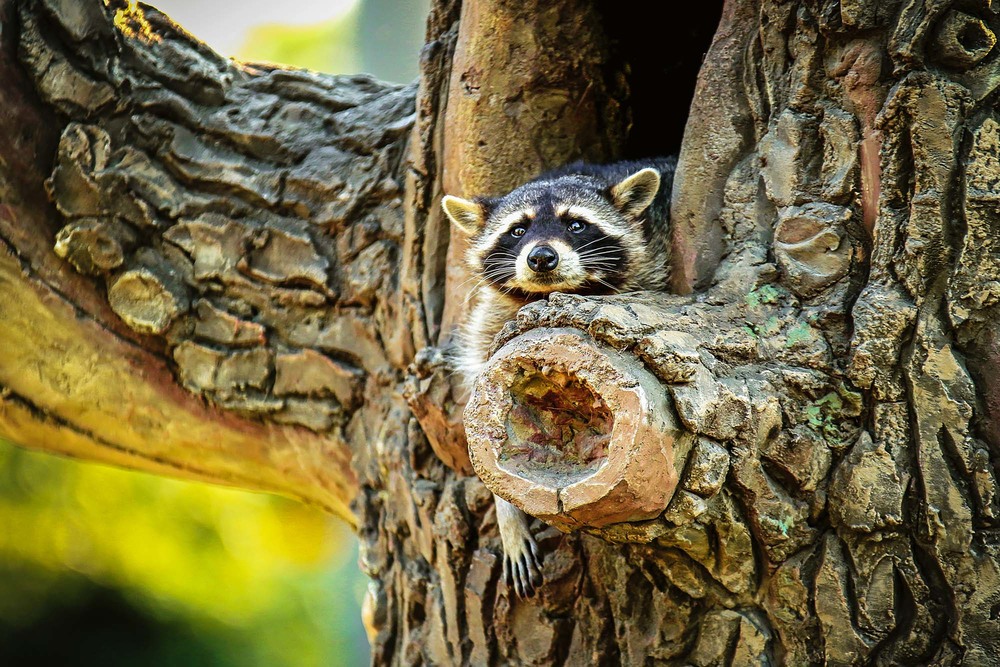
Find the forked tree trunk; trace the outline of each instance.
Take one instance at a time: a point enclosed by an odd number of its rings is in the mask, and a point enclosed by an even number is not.
[[[434,2],[417,87],[230,62],[214,54],[153,10],[112,0],[0,0],[0,434],[18,444],[141,469],[289,494],[338,513],[357,526],[370,585],[369,620],[376,664],[994,664],[1000,654],[1000,555],[996,473],[1000,458],[1000,152],[998,20],[988,2],[727,1],[692,102],[673,193],[672,294],[557,297],[528,306],[502,334],[466,411],[439,352],[467,306],[460,238],[451,236],[437,204],[442,194],[501,193],[544,168],[575,159],[606,160],[661,150],[684,98],[662,110],[649,90],[671,92],[671,71],[657,60],[679,27],[647,25],[639,9],[578,0]],[[503,582],[490,489],[569,533],[539,524],[546,582],[535,599],[518,600]],[[557,448],[531,437],[531,428],[564,426],[567,407],[575,420]]]

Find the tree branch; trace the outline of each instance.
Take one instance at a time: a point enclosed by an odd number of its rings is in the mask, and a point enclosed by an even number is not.
[[[0,432],[18,443],[131,466],[291,494],[345,515],[358,487],[351,460],[393,401],[387,391],[424,339],[404,325],[398,276],[391,269],[406,245],[403,210],[405,161],[414,115],[415,87],[383,84],[367,77],[339,77],[229,61],[208,50],[151,7],[27,0],[3,3],[1,68],[11,83],[0,121],[3,142],[2,270],[5,280],[0,381],[7,391]],[[69,430],[75,438],[53,437]]]

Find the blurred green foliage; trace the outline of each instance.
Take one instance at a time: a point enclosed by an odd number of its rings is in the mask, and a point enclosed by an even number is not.
[[[261,25],[251,31],[248,38],[236,55],[239,59],[288,64],[324,72],[342,74],[365,72],[383,80],[406,84],[417,77],[419,54],[424,41],[425,25],[430,0],[362,0],[335,19],[309,26],[295,26],[276,24]]]
[[[367,661],[367,646],[360,620],[360,603],[365,583],[358,570],[356,539],[345,524],[300,504],[277,497],[167,479],[57,458],[0,444],[0,623],[0,665],[252,665],[283,666],[356,665]]]
[[[285,64],[331,73],[352,73],[362,71],[358,46],[358,9],[354,8],[342,16],[332,20],[309,26],[289,26],[277,24],[262,25],[252,30],[246,43],[241,49],[239,56],[243,59]]]

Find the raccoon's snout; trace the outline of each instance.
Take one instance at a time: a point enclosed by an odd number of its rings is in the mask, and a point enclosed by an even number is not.
[[[534,271],[538,273],[544,273],[553,271],[557,266],[559,262],[559,255],[554,249],[546,245],[539,245],[532,249],[527,256],[526,260],[529,267]]]

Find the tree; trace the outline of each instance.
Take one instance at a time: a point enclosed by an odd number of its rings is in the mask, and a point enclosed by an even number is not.
[[[436,205],[443,193],[502,192],[543,169],[577,158],[604,160],[665,149],[688,98],[663,110],[659,97],[673,87],[668,54],[700,55],[696,39],[606,5],[576,0],[555,3],[472,0],[433,3],[417,86],[226,62],[149,7],[70,0],[0,1],[0,386],[0,434],[20,444],[147,470],[286,493],[336,512],[357,526],[370,586],[370,623],[375,663],[480,664],[987,664],[1000,652],[996,472],[1000,456],[1000,263],[995,239],[998,163],[996,17],[987,3],[727,1],[694,90],[673,191],[672,294],[553,298],[526,307],[498,338],[491,369],[480,382],[462,426],[461,402],[438,352],[464,311],[460,243]],[[471,472],[473,462],[493,490],[569,533],[539,524],[546,583],[535,599],[517,600],[502,582],[489,491]],[[518,436],[524,419],[544,426],[568,403],[575,411],[560,447],[548,448]],[[599,436],[601,446],[585,448],[581,433]]]

